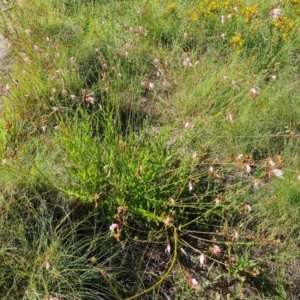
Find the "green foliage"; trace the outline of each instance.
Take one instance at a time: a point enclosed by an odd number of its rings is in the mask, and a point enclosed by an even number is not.
[[[253,297],[245,291],[259,289],[262,298],[286,294],[293,284],[270,283],[270,289],[265,289],[258,283],[271,259],[279,266],[276,254],[299,246],[297,226],[298,220],[299,96],[299,16],[298,1],[288,1],[274,5],[268,1],[257,3],[253,1],[92,1],[44,1],[32,0],[27,3],[20,1],[8,10],[3,10],[1,24],[10,53],[10,71],[3,74],[0,133],[2,161],[0,183],[3,194],[0,200],[1,269],[9,270],[0,276],[0,295],[8,299],[128,299],[173,298],[188,299],[238,297]],[[227,294],[214,290],[216,285],[222,285]],[[180,281],[178,292],[169,286]],[[266,249],[272,253],[272,258],[262,253]],[[238,290],[231,292],[237,281]],[[284,276],[278,267],[275,271]]]

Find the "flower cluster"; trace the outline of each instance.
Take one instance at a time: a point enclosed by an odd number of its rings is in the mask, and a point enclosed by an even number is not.
[[[268,12],[270,16],[269,21],[265,8],[260,7],[261,4],[247,5],[245,1],[225,0],[227,1],[201,1],[200,3],[186,7],[182,5],[177,4],[176,1],[169,3],[166,8],[167,13],[171,14],[176,12],[176,20],[181,19],[183,15],[187,21],[187,25],[185,29],[189,34],[194,35],[205,32],[212,42],[211,36],[220,37],[225,41],[224,45],[232,46],[240,53],[252,49],[255,44],[253,41],[256,40],[270,41],[273,43],[281,43],[288,38],[291,33],[295,31],[296,22],[286,16],[282,8],[271,6]],[[259,30],[262,26],[279,29],[282,39],[272,39],[272,31],[267,32],[270,36],[266,37],[266,31]],[[212,28],[217,29],[218,33],[210,31]],[[243,33],[251,30],[251,34],[245,34]],[[296,4],[297,0],[293,0],[292,4]],[[234,28],[238,28],[238,32],[235,31]]]
[[[283,16],[282,17],[281,12],[276,14],[273,9],[272,20],[272,24],[274,27],[282,32],[282,36],[284,40],[287,39],[287,38],[289,34],[295,27],[295,22],[291,19],[287,18],[289,17]]]
[[[174,13],[176,10],[176,4],[173,2],[172,2],[168,4],[166,8],[166,12],[169,13]]]
[[[247,23],[251,22],[254,18],[258,16],[258,14],[257,5],[252,5],[254,6],[247,6],[241,10],[243,16],[244,14],[246,22]]]

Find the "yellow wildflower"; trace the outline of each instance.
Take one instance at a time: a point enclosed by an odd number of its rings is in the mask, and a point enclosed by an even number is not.
[[[272,25],[277,28],[280,29],[286,33],[287,33],[294,29],[295,25],[295,22],[291,19],[288,18],[284,16],[279,19],[276,19],[272,20]]]
[[[218,4],[214,1],[212,1],[209,6],[208,9],[210,12],[218,12],[219,11],[219,7]]]
[[[238,35],[233,36],[231,40],[230,41],[231,44],[236,47],[242,47],[243,45],[243,40],[240,33],[236,34]]]
[[[272,25],[277,28],[281,28],[281,22],[278,20],[276,19],[272,21]]]
[[[194,22],[197,22],[198,20],[198,16],[195,10],[192,9],[188,11],[189,19]]]
[[[231,8],[232,4],[231,1],[228,0],[222,3],[221,4],[224,9],[225,7],[226,12],[231,12]]]
[[[168,4],[166,9],[167,13],[174,13],[176,9],[176,4],[173,2],[172,2]]]
[[[243,7],[242,13],[246,18],[246,22],[248,23],[254,18],[258,15],[257,6],[258,5],[254,5],[252,6],[248,6],[244,8]]]

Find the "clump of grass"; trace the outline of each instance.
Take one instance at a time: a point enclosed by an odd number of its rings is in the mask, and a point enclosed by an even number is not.
[[[3,242],[1,248],[1,268],[7,271],[2,273],[1,280],[1,296],[10,299],[16,298],[33,299],[44,299],[51,297],[56,297],[66,299],[93,299],[97,298],[106,299],[118,298],[114,294],[118,289],[115,282],[115,289],[110,289],[110,282],[114,281],[113,277],[119,275],[112,262],[121,249],[116,245],[112,245],[109,235],[101,233],[101,226],[92,215],[81,218],[66,206],[66,202],[59,198],[57,194],[51,192],[40,195],[37,190],[34,195],[32,189],[28,191],[24,190],[16,195],[3,194],[1,198],[1,238]]]
[[[294,64],[298,56],[299,24],[293,0],[274,8],[268,1],[260,4],[238,1],[183,2],[179,1],[127,2],[61,1],[52,0],[42,3],[35,1],[17,6],[8,13],[10,22],[3,25],[12,60],[7,82],[2,88],[4,105],[2,132],[3,147],[0,185],[6,193],[24,195],[14,200],[18,206],[27,195],[55,192],[62,198],[63,208],[75,200],[82,203],[84,221],[71,219],[67,210],[60,211],[61,218],[45,213],[55,201],[50,196],[27,213],[14,208],[10,211],[15,217],[33,215],[24,219],[23,249],[17,259],[28,258],[29,264],[21,264],[20,273],[25,274],[23,281],[13,285],[12,279],[2,278],[6,295],[18,292],[25,297],[74,299],[100,297],[112,299],[146,297],[152,293],[158,297],[165,293],[173,278],[182,282],[180,298],[226,296],[214,292],[214,284],[219,283],[228,291],[237,285],[240,292],[232,293],[234,297],[247,296],[247,289],[265,296],[283,294],[282,285],[265,289],[257,284],[265,275],[263,269],[270,259],[258,255],[266,245],[284,252],[280,238],[282,229],[296,228],[287,220],[296,220],[297,171],[295,166],[298,159],[298,71]],[[287,194],[291,197],[290,210],[285,214],[280,214]],[[109,275],[110,267],[105,263],[115,261],[121,265]],[[292,249],[298,242],[294,236],[284,240]],[[92,215],[101,220],[102,227],[90,222]],[[52,265],[52,261],[59,267],[45,271],[41,265]],[[89,280],[99,282],[99,290],[85,283]],[[269,202],[261,199],[277,199],[270,209]],[[44,259],[46,248],[52,245],[53,249]],[[206,274],[206,280],[201,279],[195,270]],[[101,254],[93,254],[98,251],[97,242],[102,244]],[[110,249],[113,243],[119,252],[113,254]],[[86,265],[87,257],[92,255],[92,265]],[[133,273],[129,269],[129,264],[137,265]],[[279,217],[277,221],[271,218],[270,211]],[[52,252],[58,252],[58,258],[50,257]],[[163,268],[151,268],[159,262]],[[165,253],[155,260],[156,253]],[[174,298],[175,290],[167,295]],[[129,244],[136,244],[136,252]]]

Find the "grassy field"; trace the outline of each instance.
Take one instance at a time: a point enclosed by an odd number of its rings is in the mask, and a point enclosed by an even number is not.
[[[133,1],[75,0],[34,0],[7,2],[3,0],[1,6],[1,30],[5,47],[1,64],[0,168],[0,299],[44,300],[197,299],[300,299],[300,262],[300,143],[300,1],[204,0],[193,1],[137,0]]]

